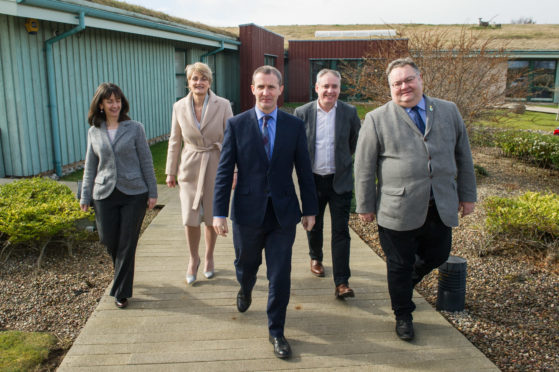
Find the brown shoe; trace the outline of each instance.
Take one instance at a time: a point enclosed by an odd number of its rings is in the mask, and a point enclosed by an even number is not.
[[[311,260],[311,267],[310,269],[312,274],[318,277],[324,277],[324,268],[321,262],[317,260]]]
[[[336,297],[341,299],[349,297],[354,297],[355,295],[353,290],[345,284],[341,284],[336,287],[335,291],[335,295]]]

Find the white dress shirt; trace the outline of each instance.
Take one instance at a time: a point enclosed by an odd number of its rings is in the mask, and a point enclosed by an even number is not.
[[[315,149],[315,156],[313,168],[313,173],[321,175],[329,175],[335,173],[335,158],[334,154],[335,148],[335,123],[337,102],[330,111],[326,112],[320,106],[317,100],[316,136]]]

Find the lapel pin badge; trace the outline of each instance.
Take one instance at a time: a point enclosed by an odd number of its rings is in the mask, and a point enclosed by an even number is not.
[[[429,109],[432,113],[433,109],[432,104],[431,106],[430,104]]]

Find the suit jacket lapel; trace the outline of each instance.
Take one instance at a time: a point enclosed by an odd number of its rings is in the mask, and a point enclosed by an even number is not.
[[[433,107],[433,103],[430,99],[429,97],[425,96],[425,100],[426,120],[425,127],[426,127],[425,131],[425,135],[427,135],[431,129],[434,122],[434,117],[435,113]]]
[[[423,136],[423,135],[417,127],[417,126],[410,117],[404,108],[397,104],[392,101],[391,102],[391,103],[395,109],[396,113],[396,115],[402,119],[409,126],[415,131],[421,135]]]
[[[316,148],[316,131],[317,109],[317,101],[313,101],[309,109],[308,115],[309,135],[308,141],[309,145],[309,154],[311,161],[311,165],[315,166],[314,165],[315,154]]]
[[[113,141],[112,142],[112,146],[115,146],[119,139],[123,136],[127,129],[129,123],[127,122],[123,122],[119,123],[119,126],[115,135],[115,137]],[[107,138],[109,138],[108,135],[108,131],[105,126],[105,130],[107,130]],[[110,138],[109,141],[110,143]]]

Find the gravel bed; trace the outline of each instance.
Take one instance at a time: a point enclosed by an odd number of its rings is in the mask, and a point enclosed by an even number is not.
[[[522,164],[510,159],[499,157],[495,149],[474,149],[474,162],[487,170],[490,176],[478,179],[478,202],[475,213],[460,220],[460,227],[453,230],[453,249],[451,254],[467,259],[467,282],[465,310],[460,312],[441,312],[444,317],[503,371],[559,371],[559,265],[556,255],[544,253],[533,255],[522,249],[513,250],[499,242],[490,242],[483,230],[484,213],[480,203],[490,195],[510,196],[529,191],[551,191],[559,194],[559,172],[539,169]],[[363,224],[356,215],[351,215],[350,225],[369,245],[374,252],[384,257],[379,244],[376,224]],[[434,308],[436,304],[438,282],[436,269],[415,288]]]
[[[73,249],[73,255],[69,256],[65,246],[53,245],[48,246],[40,269],[37,268],[38,253],[34,251],[14,252],[7,261],[0,261],[0,331],[7,330],[50,332],[58,338],[58,349],[53,352],[49,360],[39,371],[54,371],[57,367],[87,321],[112,279],[113,274],[112,261],[105,248],[97,241],[83,242]],[[142,227],[142,232],[157,214],[158,208],[147,212]]]

